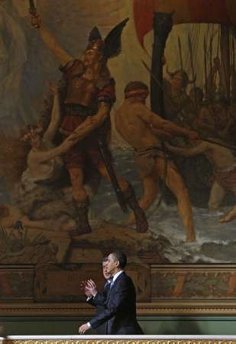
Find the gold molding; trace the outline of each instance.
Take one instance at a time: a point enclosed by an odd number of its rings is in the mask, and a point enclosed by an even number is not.
[[[236,301],[228,301],[230,300],[222,301],[216,300],[196,302],[185,300],[179,301],[162,301],[150,303],[137,303],[137,312],[138,316],[144,316],[177,315],[221,315],[236,316]],[[85,303],[0,303],[0,312],[1,316],[60,316],[83,317],[91,317],[94,313],[94,309],[89,305]]]
[[[236,336],[200,336],[158,336],[153,335],[147,336],[134,336],[136,335],[128,336],[121,336],[117,335],[117,336],[72,336],[68,338],[68,336],[53,336],[53,338],[36,336],[37,337],[27,336],[23,336],[19,339],[15,338],[3,339],[0,343],[5,344],[236,344]]]
[[[2,344],[236,344],[236,340],[222,340],[224,339],[218,340],[213,339],[211,340],[202,340],[198,339],[190,340],[174,340],[176,339],[168,340],[164,340],[152,339],[154,340],[146,339],[131,339],[133,340],[125,339],[100,339],[93,340],[95,339],[81,340],[50,340],[39,340],[6,340],[2,341]]]

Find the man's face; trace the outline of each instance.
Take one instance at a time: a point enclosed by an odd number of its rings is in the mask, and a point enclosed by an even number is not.
[[[101,54],[98,50],[94,49],[89,49],[84,52],[84,54],[83,61],[85,66],[89,66],[93,65],[101,60]]]
[[[112,276],[115,274],[119,265],[119,263],[115,256],[112,253],[108,255],[106,265],[106,272]]]
[[[31,128],[29,132],[31,145],[32,147],[37,149],[41,147],[42,140],[42,136],[43,130],[41,126],[39,124],[37,127],[33,128]]]
[[[104,278],[107,279],[111,278],[111,274],[107,272],[107,261],[106,261],[102,263],[102,267],[103,273]]]
[[[181,89],[183,85],[183,81],[182,77],[178,74],[176,74],[176,76],[175,74],[171,80],[171,84],[173,88],[177,90]]]

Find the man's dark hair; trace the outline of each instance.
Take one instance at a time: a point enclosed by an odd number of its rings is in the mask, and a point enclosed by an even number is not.
[[[106,256],[102,258],[102,264],[107,262],[108,258],[107,256]]]
[[[113,250],[112,254],[119,262],[119,266],[121,269],[125,268],[125,267],[127,263],[127,256],[122,252],[118,250],[114,251]]]

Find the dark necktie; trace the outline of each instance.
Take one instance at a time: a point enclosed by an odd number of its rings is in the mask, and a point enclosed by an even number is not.
[[[112,278],[111,278],[107,280],[104,286],[104,289],[108,291],[110,288],[112,282]]]
[[[108,298],[112,284],[112,278],[111,278],[109,279],[108,279],[104,287],[105,291],[107,295]]]

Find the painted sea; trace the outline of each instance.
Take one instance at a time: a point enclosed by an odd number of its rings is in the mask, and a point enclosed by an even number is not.
[[[193,214],[197,241],[193,243],[186,243],[184,229],[175,203],[168,204],[163,200],[161,194],[158,198],[147,212],[150,230],[155,238],[161,237],[165,237],[170,243],[164,254],[167,259],[173,263],[235,263],[236,237],[236,220],[226,224],[219,223],[219,218],[232,206],[228,205],[224,206],[216,212],[209,212],[205,203],[203,207],[193,206]],[[92,209],[92,217],[99,217],[109,222],[124,223],[126,215],[122,213],[118,205],[111,186],[109,183],[102,181],[98,191],[92,201],[91,207]],[[138,196],[141,195],[142,189],[133,158],[133,152],[125,149],[113,149],[114,164],[116,172],[125,176],[132,184]],[[198,193],[197,198],[202,197]],[[194,203],[198,203],[195,199]]]

